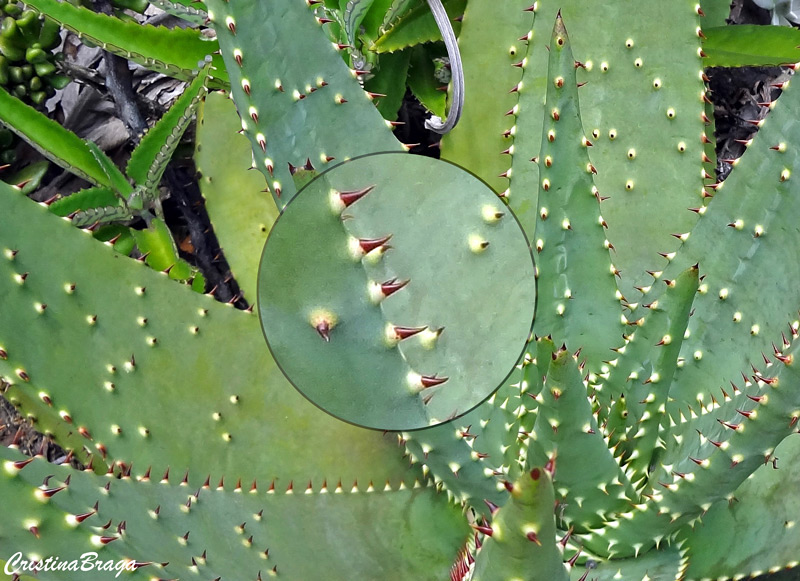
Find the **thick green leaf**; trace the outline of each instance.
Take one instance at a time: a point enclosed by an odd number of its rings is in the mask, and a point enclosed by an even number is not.
[[[495,0],[470,0],[465,13],[459,37],[459,47],[463,61],[465,80],[465,102],[461,119],[454,129],[442,138],[442,158],[468,168],[487,183],[498,193],[505,192],[509,186],[508,172],[513,160],[506,152],[515,141],[514,118],[506,114],[516,106],[521,93],[510,91],[521,81],[523,68],[511,66],[522,61],[528,49],[527,44],[519,39],[531,31],[534,14],[523,10],[531,4],[528,0],[516,0],[499,3]],[[527,139],[534,147],[529,159],[538,151],[541,135],[540,126],[543,113],[534,110]],[[529,190],[534,196],[531,211],[535,211],[536,176],[530,182]],[[544,97],[544,90],[537,90],[536,97],[541,101]],[[548,63],[543,59],[541,66],[546,69]],[[526,228],[529,238],[533,232]]]
[[[23,103],[3,89],[0,89],[0,121],[53,162],[92,183],[99,186],[114,187],[102,165],[89,149],[85,141],[35,109]],[[113,162],[108,161],[113,167]]]
[[[412,485],[419,476],[398,453],[396,439],[350,426],[332,418],[306,401],[286,380],[270,356],[256,315],[240,311],[199,294],[134,260],[125,258],[0,182],[0,249],[16,249],[11,261],[8,253],[0,254],[0,293],[4,303],[20,307],[0,310],[0,346],[6,359],[0,358],[0,375],[14,384],[5,395],[34,417],[40,430],[52,432],[59,442],[85,457],[84,446],[96,452],[95,465],[101,464],[100,449],[109,460],[132,461],[143,469],[150,465],[161,476],[168,466],[181,474],[190,468],[190,484],[198,487],[208,474],[268,485],[272,479],[285,488],[292,479],[299,488],[312,479],[317,488],[325,478],[332,487],[340,478],[350,489],[355,479],[365,490],[370,481],[382,489],[386,483]],[[40,391],[49,394],[52,407],[39,396]],[[20,285],[14,274],[30,273]],[[91,440],[79,434],[78,427],[84,427]],[[76,360],[76,350],[89,355]]]
[[[398,151],[402,148],[358,82],[356,71],[349,69],[323,29],[324,25],[306,2],[225,2],[221,0],[208,0],[210,13],[231,78],[232,95],[240,115],[242,129],[251,142],[253,165],[268,179],[268,187],[280,209],[296,194],[293,171],[310,165],[318,171],[326,170],[331,162],[380,151]]]
[[[27,195],[38,189],[44,176],[50,167],[49,162],[45,161],[42,161],[33,163],[18,171],[10,175],[4,175],[2,180],[7,183],[21,188],[22,193]]]
[[[797,496],[793,485],[800,480],[800,436],[793,435],[775,449],[776,463],[767,462],[736,490],[731,500],[723,499],[714,504],[695,526],[680,535],[690,553],[687,579],[731,577],[757,575],[783,567],[798,567],[798,548],[800,544],[800,527],[797,522]]]
[[[151,191],[157,188],[168,163],[177,147],[184,132],[191,122],[198,104],[206,89],[209,67],[205,66],[165,114],[161,118],[145,135],[132,154],[127,167],[128,176],[138,185],[143,185],[147,191]]]
[[[207,95],[199,110],[196,142],[195,161],[201,175],[199,183],[215,233],[233,274],[246,299],[255,302],[259,260],[269,231],[279,212],[272,197],[264,191],[264,178],[260,173],[250,170],[250,144],[246,137],[236,131],[241,127],[233,102],[223,93],[217,92]]]
[[[374,46],[370,48],[379,53],[392,52],[420,44],[441,40],[441,34],[427,2],[420,4],[411,10],[404,16],[390,29],[374,42]],[[457,34],[460,29],[460,23],[452,20],[463,15],[466,7],[467,0],[444,0],[443,4],[452,22],[453,28]]]
[[[217,577],[240,580],[277,577],[288,579],[407,579],[437,581],[446,577],[448,567],[468,529],[458,510],[433,488],[359,490],[316,487],[297,491],[271,490],[267,482],[257,488],[235,489],[235,480],[218,487],[182,485],[179,473],[163,479],[138,472],[135,477],[111,478],[50,464],[40,457],[19,470],[14,463],[26,461],[18,451],[0,448],[0,497],[17,499],[12,505],[5,504],[0,533],[4,559],[18,551],[55,557],[67,563],[87,552],[96,552],[100,562],[129,559],[152,564],[118,575],[123,579],[179,578],[185,580],[207,580]],[[82,579],[104,581],[115,578],[115,573],[94,570],[65,575],[63,571],[44,571],[37,577],[45,580]],[[66,487],[47,500],[42,490]],[[112,524],[106,529],[99,528],[108,521]]]
[[[170,279],[185,281],[192,276],[193,270],[189,264],[179,257],[170,232],[165,222],[159,219],[153,219],[146,230],[134,230],[133,235],[140,252],[146,256],[145,261],[152,269],[159,271],[168,271]]]
[[[733,67],[779,65],[800,61],[800,30],[790,27],[778,26],[737,25],[706,28],[702,31],[706,37],[702,47],[705,54],[704,65],[708,67]]]
[[[420,102],[432,113],[442,118],[446,117],[447,84],[437,80],[435,75],[436,71],[433,59],[442,51],[431,50],[425,44],[410,48],[411,56],[408,82],[409,87]]]
[[[100,165],[107,177],[114,191],[121,196],[126,198],[133,191],[133,187],[112,160],[108,158],[102,150],[93,142],[87,140],[86,144],[92,154]]]
[[[218,46],[216,42],[207,39],[198,30],[178,28],[170,29],[139,24],[94,12],[85,8],[56,0],[26,0],[26,4],[32,9],[44,14],[56,21],[64,28],[115,54],[122,56],[150,69],[182,79],[188,80],[205,60],[206,56],[216,53]],[[220,56],[215,56],[213,60],[215,68],[215,76],[221,80],[228,80]]]
[[[199,2],[194,2],[191,0],[181,2],[177,0],[173,2],[169,0],[150,0],[151,4],[172,15],[180,18],[197,26],[203,26],[207,18],[207,12],[197,7],[203,5]]]
[[[382,55],[378,63],[378,68],[373,70],[373,77],[365,82],[365,88],[371,92],[387,96],[376,98],[376,106],[385,119],[392,121],[396,120],[406,91],[406,83],[409,71],[410,51],[400,51],[395,53],[389,53]]]
[[[64,217],[74,212],[119,204],[120,200],[113,190],[107,187],[93,187],[84,189],[61,198],[52,203],[49,207],[54,214]]]

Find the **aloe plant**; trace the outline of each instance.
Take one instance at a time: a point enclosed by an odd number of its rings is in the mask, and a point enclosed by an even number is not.
[[[700,579],[750,576],[797,565],[796,480],[800,407],[796,358],[800,277],[792,252],[799,242],[793,184],[797,178],[797,87],[786,88],[725,184],[711,178],[713,153],[702,67],[703,8],[691,1],[673,5],[603,2],[612,30],[600,27],[592,7],[577,1],[558,14],[554,2],[469,0],[460,33],[468,96],[461,124],[442,142],[442,154],[489,183],[525,226],[538,262],[535,330],[510,379],[483,405],[438,427],[398,434],[364,430],[338,421],[307,402],[287,383],[266,349],[257,316],[212,301],[118,254],[1,183],[0,367],[9,398],[37,428],[53,437],[87,467],[81,471],[3,449],[2,498],[10,498],[0,525],[1,544],[25,558],[75,559],[93,550],[109,568],[141,565],[132,576],[145,578],[434,579],[596,579]],[[402,151],[326,32],[321,2],[244,3],[207,0],[206,7],[218,40],[241,125],[274,203],[281,208],[297,193],[301,168],[319,172],[351,157],[383,150]],[[274,211],[256,191],[252,214],[220,220],[219,240],[252,287],[263,237],[241,234],[270,228]],[[225,196],[248,203],[243,191],[206,188],[212,216],[230,206]],[[41,571],[38,578],[64,579],[63,572]],[[94,570],[87,578],[108,578],[108,572]]]

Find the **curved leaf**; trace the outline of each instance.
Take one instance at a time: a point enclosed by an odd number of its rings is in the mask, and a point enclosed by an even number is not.
[[[0,121],[50,160],[67,170],[97,186],[114,187],[107,173],[108,165],[100,163],[97,157],[88,148],[86,142],[37,110],[23,103],[3,89],[0,93]],[[105,158],[112,167],[113,163],[101,153],[101,159]]]
[[[779,26],[737,25],[708,28],[702,30],[706,37],[702,47],[706,57],[704,65],[708,67],[736,67],[778,65],[800,61],[800,30],[789,27]]]
[[[194,113],[205,90],[210,66],[205,66],[165,114],[161,118],[144,136],[132,154],[126,170],[129,176],[138,185],[143,185],[148,192],[157,188],[169,161],[186,129],[192,121]]]
[[[216,42],[206,39],[198,30],[177,28],[173,29],[138,24],[95,12],[82,7],[55,0],[26,0],[26,4],[32,9],[49,17],[66,29],[114,54],[124,57],[150,69],[181,79],[187,80],[192,77],[200,62],[204,61],[206,56],[216,53],[218,47]],[[225,82],[227,78],[221,58],[216,54],[213,59],[216,77]]]

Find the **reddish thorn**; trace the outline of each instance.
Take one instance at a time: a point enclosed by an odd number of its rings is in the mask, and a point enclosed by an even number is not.
[[[531,531],[526,534],[527,539],[532,542],[536,543],[537,545],[541,546],[541,542],[539,541],[538,536],[535,532]]]
[[[242,55],[237,53],[237,54],[234,55],[234,58],[238,65],[239,66],[241,67],[243,62]]]
[[[572,527],[569,528],[569,529],[563,537],[559,541],[562,546],[566,548],[573,531]]]
[[[62,486],[58,487],[44,489],[40,489],[42,495],[46,498],[50,498],[59,492],[65,489],[67,486]]]
[[[493,534],[493,529],[489,526],[474,524],[469,525],[474,529],[483,534],[488,536],[492,536]]]
[[[331,19],[326,18],[322,17],[323,18],[318,18],[319,23],[322,24],[326,24],[334,21]]]
[[[367,254],[373,250],[383,245],[391,239],[392,235],[389,235],[381,238],[369,239],[359,239],[358,241],[359,245],[364,253]]]
[[[15,469],[20,470],[26,466],[31,462],[33,461],[33,458],[31,458],[24,460],[16,461],[12,462]]]
[[[395,335],[398,340],[403,340],[413,336],[427,329],[427,326],[419,327],[408,327],[394,326],[393,331]]]
[[[450,378],[446,377],[426,376],[421,376],[420,380],[424,388],[428,388],[443,384]]]
[[[343,204],[348,207],[372,191],[375,187],[375,184],[359,190],[347,191],[343,192],[339,192],[339,197]]]
[[[382,294],[386,297],[390,296],[395,292],[405,287],[410,281],[410,279],[403,281],[397,281],[397,279],[392,279],[385,282],[380,285]]]
[[[330,342],[330,332],[331,328],[329,322],[323,320],[314,327],[318,333],[326,342]]]
[[[97,502],[94,507],[91,511],[77,515],[74,515],[75,520],[79,523],[82,523],[83,521],[97,513],[98,507]]]
[[[734,430],[734,431],[739,429],[740,425],[741,424],[732,424],[719,419],[716,420],[722,425],[730,429]]]

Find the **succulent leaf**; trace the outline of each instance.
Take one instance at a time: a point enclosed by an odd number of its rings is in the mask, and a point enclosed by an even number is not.
[[[425,43],[442,40],[441,33],[434,19],[427,2],[417,2],[415,6],[396,19],[393,25],[377,39],[371,49],[378,53],[394,52]],[[452,20],[463,14],[466,4],[466,0],[443,0],[443,6]],[[453,22],[454,30],[458,33],[458,22]],[[387,13],[387,18],[395,18]]]
[[[610,354],[609,348],[620,341],[624,328],[616,283],[617,270],[611,263],[604,219],[600,212],[599,196],[592,180],[593,167],[582,144],[583,130],[580,117],[574,63],[568,37],[562,21],[559,17],[552,32],[544,126],[539,158],[538,213],[528,208],[536,202],[532,191],[523,191],[509,201],[528,232],[537,257],[539,292],[534,330],[538,336],[550,335],[573,351],[580,349],[591,370],[597,370]],[[525,173],[531,161],[515,155],[513,175]],[[517,187],[512,175],[511,188]],[[525,96],[521,96],[520,106],[524,105]],[[535,230],[531,223],[535,215]]]
[[[554,459],[558,468],[554,476],[554,485],[557,491],[557,511],[560,527],[582,533],[599,528],[625,510],[638,498],[624,472],[607,446],[593,413],[577,358],[564,348],[552,352],[550,364],[541,394],[537,397],[536,422],[530,437],[534,440],[527,456],[529,466],[540,465]]]
[[[205,58],[218,50],[216,43],[204,38],[198,30],[180,28],[170,29],[139,24],[91,11],[86,8],[57,0],[26,0],[26,5],[56,22],[65,29],[73,32],[110,52],[131,60],[149,69],[182,79],[188,80],[194,77],[199,63],[205,62]],[[213,60],[217,77],[224,82],[227,78],[220,59],[217,55]]]
[[[522,69],[511,65],[524,61],[527,45],[519,39],[530,31],[533,23],[533,13],[523,11],[531,4],[526,0],[516,0],[499,3],[491,0],[469,0],[459,36],[459,48],[464,66],[465,86],[465,101],[461,119],[458,125],[442,139],[442,158],[468,168],[486,182],[500,195],[508,189],[508,179],[500,176],[512,167],[508,156],[503,154],[514,142],[512,137],[513,117],[505,115],[517,105],[519,92],[508,92],[518,84],[522,76]],[[531,138],[538,142],[541,133],[534,128]],[[491,71],[492,83],[487,84],[487,71]],[[532,233],[526,228],[529,238]]]
[[[393,440],[349,426],[310,406],[286,381],[266,351],[257,317],[200,295],[137,262],[122,259],[111,249],[1,183],[0,202],[6,226],[0,234],[0,284],[7,301],[20,307],[0,311],[2,332],[0,374],[12,384],[6,396],[37,421],[37,428],[52,434],[87,463],[92,453],[95,466],[117,461],[152,467],[153,473],[162,473],[169,467],[182,473],[189,469],[191,486],[199,486],[209,469],[208,457],[227,478],[279,483],[316,481],[374,483],[411,486],[418,475],[400,458]],[[88,264],[108,274],[100,285],[91,270],[75,270],[74,264]],[[88,360],[77,360],[72,357],[74,346],[93,354]],[[248,440],[247,433],[258,433],[263,446]],[[42,245],[38,233],[48,231],[50,244]],[[297,429],[304,435],[286,437]],[[175,365],[175,361],[192,361],[185,365]]]
[[[86,142],[43,114],[12,96],[5,89],[0,89],[0,122],[13,131],[50,160],[97,186],[111,187],[115,184],[127,183],[124,176],[104,154],[90,151]],[[109,176],[114,175],[113,181]]]
[[[146,191],[152,192],[157,189],[167,165],[187,128],[193,119],[195,111],[201,99],[205,94],[210,66],[206,65],[197,75],[171,107],[145,135],[132,153],[125,172],[136,184],[144,187]]]
[[[332,45],[321,28],[322,24],[309,6],[302,2],[266,3],[228,3],[221,0],[208,0],[209,16],[217,32],[222,52],[231,80],[232,94],[242,121],[242,128],[252,144],[254,165],[264,176],[279,208],[283,208],[297,191],[292,178],[292,169],[308,165],[320,171],[329,167],[329,163],[377,151],[396,151],[402,149],[356,80],[357,73],[343,63],[336,46]],[[314,67],[297,66],[298,62],[308,64],[305,54],[315,54]],[[265,63],[259,55],[272,54],[271,62]],[[305,123],[306,131],[297,131],[297,122]],[[264,25],[270,30],[265,35]]]
[[[337,417],[378,429],[417,429],[461,415],[488,397],[513,369],[530,333],[535,300],[534,271],[529,246],[517,222],[501,210],[502,204],[484,183],[456,166],[426,157],[383,154],[350,160],[319,176],[284,210],[267,242],[261,265],[259,307],[267,341],[281,368],[307,397]],[[424,248],[436,250],[430,261],[418,260]]]
[[[233,102],[220,92],[214,92],[207,95],[199,107],[194,160],[201,175],[199,182],[209,217],[214,227],[214,231],[234,276],[245,298],[251,302],[255,301],[259,260],[269,232],[278,214],[278,210],[272,197],[264,191],[264,177],[251,170],[251,152],[248,140],[237,132],[240,122]]]
[[[434,579],[446,576],[447,564],[442,555],[453,555],[467,530],[458,511],[447,506],[442,495],[429,486],[398,489],[367,486],[345,488],[333,481],[324,490],[319,482],[293,487],[228,483],[224,486],[206,483],[186,485],[179,474],[156,476],[152,471],[115,478],[53,465],[38,457],[28,464],[20,453],[2,447],[0,455],[4,470],[0,474],[0,494],[18,499],[0,526],[0,539],[5,547],[27,555],[53,556],[66,563],[88,551],[96,553],[95,561],[123,568],[125,560],[140,563],[136,573],[121,574],[142,580],[159,574],[162,578],[207,579],[222,576],[240,579],[275,576],[296,579],[326,578],[331,571],[349,571],[360,578],[394,578]],[[79,574],[89,579],[107,579],[115,573],[97,569]],[[37,579],[64,579],[64,571],[41,572]],[[406,559],[395,548],[399,545],[414,551],[415,559]],[[308,542],[296,543],[300,535]]]
[[[524,473],[513,483],[508,484],[509,501],[496,511],[490,523],[485,525],[486,536],[475,558],[475,567],[471,581],[489,581],[522,578],[534,581],[566,581],[570,577],[562,561],[562,551],[556,542],[556,529],[553,511],[554,501],[553,482],[547,468],[534,467],[529,473]]]

